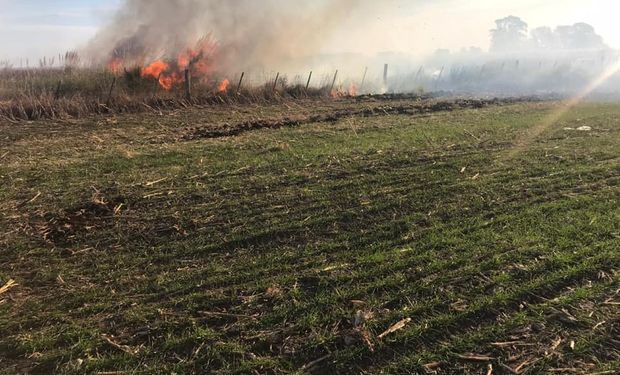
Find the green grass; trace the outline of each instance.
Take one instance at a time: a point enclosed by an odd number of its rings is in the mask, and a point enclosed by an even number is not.
[[[19,285],[0,295],[0,364],[4,372],[61,373],[297,373],[486,373],[489,364],[498,372],[546,373],[553,370],[579,374],[620,370],[618,303],[620,286],[620,104],[584,104],[572,110],[515,154],[513,147],[558,107],[552,103],[528,103],[419,115],[352,116],[335,122],[250,132],[231,138],[179,141],[186,127],[221,124],[330,108],[234,107],[55,123],[0,125],[0,209],[0,287],[13,278]],[[412,319],[403,328],[380,339],[380,334],[402,319]],[[358,310],[369,318],[355,326]],[[590,133],[564,129],[591,126]]]

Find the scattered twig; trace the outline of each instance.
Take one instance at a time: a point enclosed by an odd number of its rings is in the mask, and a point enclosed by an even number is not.
[[[581,373],[584,371],[577,368],[552,368],[548,370],[550,371],[548,372],[561,373]]]
[[[149,187],[159,183],[162,182],[166,181],[169,178],[161,178],[161,179],[154,181],[146,183],[145,184],[146,187]]]
[[[498,362],[498,365],[503,369],[514,375],[520,375],[520,372],[516,371],[511,367],[501,362]]]
[[[402,320],[393,325],[385,331],[378,336],[378,339],[381,339],[386,336],[404,328],[412,319],[410,318],[406,318]]]
[[[602,321],[602,322],[597,323],[593,328],[592,330],[594,331],[596,330],[603,325],[606,324],[606,321]]]
[[[199,314],[207,316],[231,317],[238,318],[243,318],[248,319],[257,320],[257,318],[253,316],[240,314],[236,314],[219,312],[214,312],[200,311]]]
[[[107,335],[103,334],[102,333],[101,337],[103,340],[111,346],[119,350],[131,355],[135,355],[137,352],[137,350],[130,347],[126,345],[122,345],[115,342],[109,337]]]
[[[521,373],[523,371],[520,371],[526,367],[526,366],[530,366],[534,364],[539,361],[540,361],[540,358],[535,358],[537,359],[531,359],[527,360],[515,368],[515,370],[517,373]]]
[[[304,371],[314,367],[315,366],[320,363],[323,362],[331,357],[331,354],[329,354],[315,360],[308,363],[303,366],[302,365],[301,371]]]
[[[478,141],[480,141],[480,138],[476,136],[470,132],[469,131],[465,131],[465,133],[469,135],[473,138]]]
[[[525,343],[521,341],[510,341],[508,342],[499,342],[491,343],[492,346],[500,347],[515,346],[536,346],[536,344],[530,343]]]
[[[444,363],[439,361],[435,361],[437,362],[434,362],[426,364],[423,366],[427,372],[437,372],[437,371]]]
[[[13,279],[9,279],[7,283],[4,286],[0,287],[0,295],[5,293],[11,289],[12,288],[18,286],[18,285]]]
[[[42,194],[41,192],[38,192],[34,197],[29,200],[22,203],[18,205],[18,208],[20,208],[32,203],[38,199]]]
[[[463,355],[457,354],[456,356],[460,359],[469,361],[480,362],[487,362],[496,360],[496,358],[484,355],[474,354]]]

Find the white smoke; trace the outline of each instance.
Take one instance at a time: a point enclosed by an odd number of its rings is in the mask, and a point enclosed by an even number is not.
[[[266,0],[127,0],[108,26],[103,28],[89,44],[83,53],[93,62],[104,64],[116,55],[121,55],[126,59],[142,63],[164,57],[172,58],[184,49],[193,46],[202,36],[209,35],[219,44],[216,68],[221,72],[228,72],[269,67],[274,64],[280,64],[285,61],[315,54],[320,48],[324,40],[347,16],[350,10],[361,4],[361,0],[322,0],[312,1]]]

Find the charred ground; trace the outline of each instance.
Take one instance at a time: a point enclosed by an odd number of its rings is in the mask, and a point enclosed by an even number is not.
[[[558,108],[558,103],[530,101],[443,101],[398,97],[331,100],[293,100],[268,105],[221,105],[61,121],[0,124],[0,247],[0,344],[0,366],[5,372],[126,373],[196,372],[245,373],[337,372],[370,373],[544,373],[612,373],[620,367],[620,245],[620,159],[620,105],[588,103],[573,109],[520,152],[512,152],[515,142]]]

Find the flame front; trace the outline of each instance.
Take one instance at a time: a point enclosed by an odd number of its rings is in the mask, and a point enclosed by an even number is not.
[[[358,96],[358,88],[356,84],[352,83],[351,84],[348,91],[348,95],[351,96]]]
[[[152,77],[158,79],[160,79],[165,72],[169,70],[170,66],[164,61],[159,60],[154,62],[145,68],[141,72],[142,77]]]
[[[230,84],[230,82],[228,79],[224,79],[219,85],[218,88],[218,92],[222,93],[227,91]]]
[[[145,65],[133,62],[132,66],[141,66],[141,77],[146,78],[153,78],[166,90],[172,90],[174,86],[183,83],[184,79],[184,71],[189,69],[193,78],[197,81],[206,83],[211,75],[215,72],[214,61],[214,56],[217,51],[218,44],[209,34],[199,40],[194,48],[185,48],[174,58],[157,60]],[[126,61],[115,55],[110,61],[107,66],[108,70],[118,75],[126,65]],[[128,59],[127,61],[136,61],[133,59]],[[223,83],[218,87],[221,89]],[[224,92],[228,86],[227,82]]]
[[[123,64],[122,60],[118,58],[114,58],[109,62],[107,67],[109,71],[116,75],[121,73],[121,72],[123,68]]]
[[[180,76],[175,72],[170,72],[171,68],[169,64],[161,60],[157,60],[141,70],[141,75],[143,78],[150,77],[156,79],[163,88],[167,90],[171,90],[175,84],[181,82]]]
[[[352,83],[351,83],[348,89],[345,89],[341,88],[333,90],[330,94],[332,98],[351,97],[359,96],[358,95],[358,88],[356,84]]]

